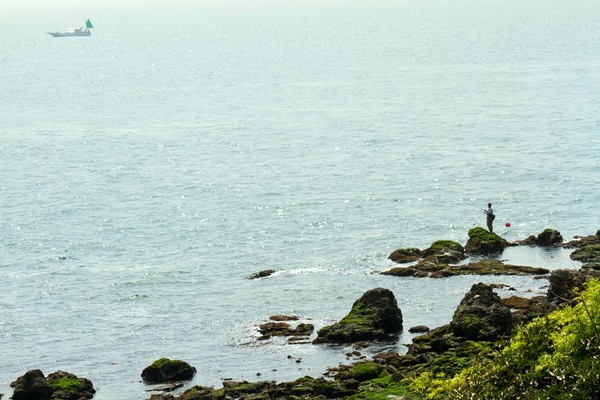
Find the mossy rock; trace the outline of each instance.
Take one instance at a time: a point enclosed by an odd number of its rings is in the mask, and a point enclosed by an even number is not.
[[[586,263],[596,262],[600,262],[600,244],[592,244],[577,249],[571,253],[570,257],[574,260],[579,261]]]
[[[48,375],[48,380],[54,391],[52,398],[54,400],[78,400],[91,399],[96,392],[90,380],[85,378],[80,378],[73,374],[63,371],[58,371]]]
[[[385,272],[381,272],[382,275],[388,275],[402,277],[410,276],[415,277],[441,278],[460,275],[544,275],[551,272],[547,269],[539,267],[522,266],[503,263],[501,260],[492,259],[480,260],[471,263],[459,265],[452,265],[440,263],[436,263],[426,258],[413,266],[407,267],[397,267]]]
[[[373,379],[379,377],[384,370],[383,366],[375,362],[369,361],[362,361],[364,362],[359,362],[353,365],[350,371],[352,378],[360,382]]]
[[[377,288],[365,292],[362,297],[355,301],[350,312],[341,320],[333,325],[322,328],[313,343],[351,343],[368,340],[386,339],[402,330],[402,313],[392,292],[387,289]]]
[[[463,253],[464,249],[462,245],[454,241],[448,240],[439,240],[432,243],[428,250],[437,251],[455,251]]]
[[[469,238],[464,251],[469,254],[479,254],[484,255],[501,253],[509,245],[507,241],[496,234],[492,233],[481,227],[476,227],[469,230],[468,234]]]
[[[451,264],[456,263],[467,258],[463,246],[456,242],[449,240],[437,240],[429,248],[423,251],[423,255],[426,261],[438,263],[449,263]]]
[[[197,370],[186,362],[179,360],[171,360],[167,358],[162,358],[157,360],[151,365],[144,369],[141,375],[144,381],[151,383],[163,383],[180,381],[192,379]]]
[[[328,398],[332,397],[334,393],[338,392],[344,388],[339,382],[327,380],[323,378],[316,378],[304,376],[291,383],[292,391],[302,391],[305,395],[309,394],[311,399],[317,396],[324,396]]]

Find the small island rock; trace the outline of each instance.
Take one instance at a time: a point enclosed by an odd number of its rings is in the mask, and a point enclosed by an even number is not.
[[[468,254],[479,254],[484,255],[501,253],[509,245],[507,241],[496,234],[488,232],[488,231],[481,227],[477,227],[469,230],[468,234],[469,238],[465,247],[465,252]]]
[[[271,275],[276,272],[276,271],[272,269],[268,269],[253,274],[248,277],[249,280],[252,280],[267,277]]]
[[[365,340],[374,340],[386,338],[401,331],[403,319],[401,311],[398,307],[396,299],[390,290],[382,288],[377,288],[365,292],[362,297],[355,301],[349,314],[341,320],[333,325],[325,327],[319,330],[317,338],[312,343],[352,343]]]
[[[561,234],[557,230],[551,229],[546,229],[539,234],[536,239],[536,244],[539,246],[552,246],[561,245],[563,242],[563,238]]]
[[[157,360],[151,365],[144,369],[141,375],[144,381],[148,383],[165,383],[192,379],[197,370],[186,362],[179,360],[171,360],[167,358],[162,358]]]

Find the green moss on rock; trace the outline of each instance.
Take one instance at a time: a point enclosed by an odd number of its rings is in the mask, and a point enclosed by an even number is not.
[[[172,382],[191,379],[194,376],[196,369],[184,361],[178,360],[171,360],[167,358],[162,358],[157,360],[151,365],[144,369],[141,375],[144,380],[149,383],[161,383]]]
[[[465,248],[466,253],[473,254],[480,254],[484,255],[501,253],[508,245],[507,241],[496,234],[492,233],[481,227],[476,227],[469,230],[468,234],[469,238]]]
[[[65,377],[54,380],[49,381],[54,390],[57,391],[57,390],[71,392],[78,392],[84,389],[85,385],[74,375],[70,375]]]
[[[381,288],[377,288],[368,291],[354,303],[352,308],[348,315],[334,325],[324,327],[318,332],[318,336],[312,343],[351,343],[356,341],[381,339],[389,337],[389,335],[397,333],[402,329],[402,314],[397,305],[397,302],[392,292],[386,289]]]
[[[353,365],[350,371],[353,378],[360,382],[372,379],[379,377],[384,370],[383,366],[377,363],[370,361],[363,361],[365,362],[360,362]]]
[[[463,246],[458,243],[454,241],[448,240],[440,240],[433,242],[429,249],[435,250],[446,251],[453,251],[464,252],[464,250]]]

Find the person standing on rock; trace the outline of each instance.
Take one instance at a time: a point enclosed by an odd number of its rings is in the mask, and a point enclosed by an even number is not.
[[[493,222],[495,218],[491,203],[488,203],[488,208],[483,210],[485,215],[486,213],[487,226],[490,233],[493,233]]]

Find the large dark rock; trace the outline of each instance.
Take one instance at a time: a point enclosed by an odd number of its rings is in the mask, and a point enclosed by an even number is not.
[[[151,365],[144,369],[141,375],[144,380],[148,383],[165,383],[192,379],[197,370],[186,362],[178,360],[171,360],[167,358],[162,358],[157,360]]]
[[[450,327],[455,335],[467,338],[473,340],[493,340],[501,336],[509,334],[512,330],[513,326],[512,316],[509,308],[503,304],[499,296],[493,292],[492,287],[483,283],[479,283],[472,286],[471,290],[467,293],[459,305],[454,314]]]
[[[268,269],[253,274],[248,277],[248,279],[252,280],[262,278],[267,277],[271,275],[276,272],[276,271],[272,269]]]
[[[561,245],[563,242],[563,238],[560,233],[556,230],[552,229],[546,229],[539,234],[536,239],[536,244],[540,246],[552,246]]]
[[[402,248],[394,251],[388,256],[388,259],[400,264],[404,263],[408,263],[412,262],[417,261],[422,258],[422,251],[417,248]]]
[[[584,288],[584,283],[593,278],[600,278],[600,271],[585,269],[577,270],[573,269],[554,270],[550,275],[549,282],[550,283],[547,295],[548,308],[552,309],[571,302],[577,297],[577,292]]]
[[[465,252],[468,254],[481,254],[479,255],[496,254],[501,253],[509,244],[507,241],[496,234],[488,232],[487,230],[481,227],[477,227],[469,230],[468,234],[469,238],[465,247]]]
[[[12,398],[14,400],[50,400],[52,397],[53,391],[52,387],[44,375],[41,370],[30,370],[10,385],[14,387]]]
[[[377,288],[368,291],[354,303],[351,312],[341,320],[333,325],[325,327],[319,330],[317,338],[312,343],[351,343],[359,341],[385,339],[401,331],[403,319],[401,311],[398,307],[396,299],[390,290],[382,288]]]

